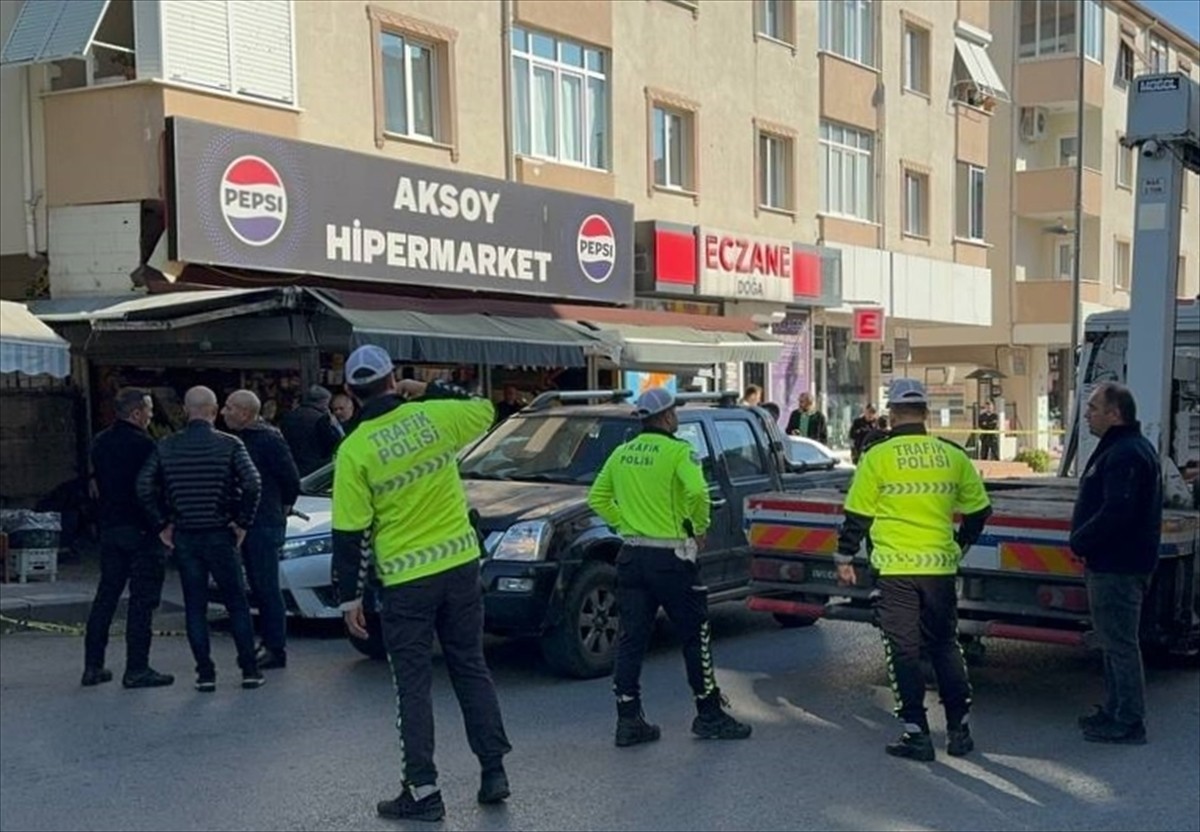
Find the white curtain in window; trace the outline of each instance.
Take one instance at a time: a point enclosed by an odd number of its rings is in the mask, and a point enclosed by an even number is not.
[[[409,43],[408,51],[411,76],[412,106],[412,133],[433,138],[435,133],[433,74],[433,57],[430,48]]]
[[[592,168],[608,169],[609,144],[606,82],[598,78],[589,78],[588,83],[588,115],[589,135],[588,162]]]
[[[383,72],[385,115],[385,129],[389,132],[402,135],[408,133],[407,101],[405,71],[405,44],[402,38],[392,33],[384,32],[381,36],[381,51],[383,63]]]
[[[531,126],[529,78],[529,65],[527,59],[514,57],[513,66],[514,98],[513,102],[514,114],[513,123],[516,152],[520,154],[531,154]]]
[[[555,74],[553,70],[534,66],[533,71],[531,104],[532,116],[532,152],[536,155],[552,157],[556,155],[557,148],[556,139],[556,125]]]
[[[561,148],[560,153],[562,159],[580,164],[584,163],[583,142],[583,123],[584,119],[582,93],[582,79],[578,76],[561,73],[560,78],[560,99],[561,115],[560,126]]]

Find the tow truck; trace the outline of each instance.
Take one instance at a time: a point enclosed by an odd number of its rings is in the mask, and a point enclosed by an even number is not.
[[[1066,464],[1056,477],[988,481],[994,511],[978,543],[964,556],[957,579],[960,629],[969,656],[982,656],[982,636],[1082,646],[1090,623],[1083,564],[1069,548],[1070,519],[1079,486],[1066,465],[1081,473],[1095,443],[1081,423],[1080,407],[1098,382],[1126,382],[1136,398],[1143,433],[1160,452],[1166,497],[1159,563],[1144,607],[1141,635],[1145,652],[1156,657],[1194,661],[1200,651],[1200,581],[1197,574],[1200,531],[1195,479],[1200,461],[1200,303],[1175,299],[1184,170],[1200,173],[1200,85],[1180,72],[1137,77],[1131,95],[1125,143],[1138,153],[1132,296],[1129,312],[1102,313],[1088,318]],[[743,516],[752,557],[750,608],[813,623],[823,618],[871,622],[873,585],[865,543],[855,560],[858,586],[838,586],[832,558],[842,517],[843,493],[826,490],[794,494],[774,493],[748,496]],[[1185,484],[1184,471],[1193,479],[1190,491]]]

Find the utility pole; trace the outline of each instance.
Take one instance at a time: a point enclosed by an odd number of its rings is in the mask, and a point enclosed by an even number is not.
[[[1079,405],[1076,388],[1079,375],[1077,366],[1081,312],[1081,256],[1082,244],[1084,156],[1084,89],[1085,75],[1084,32],[1080,31],[1078,36],[1076,141],[1077,145],[1074,214],[1074,238],[1073,243],[1071,324],[1065,389],[1068,417],[1072,420],[1071,426],[1078,426],[1079,416]]]

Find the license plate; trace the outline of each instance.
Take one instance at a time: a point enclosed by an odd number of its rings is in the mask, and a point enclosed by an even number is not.
[[[836,584],[838,582],[836,569],[832,568],[813,568],[811,567],[806,570],[810,581],[815,583]]]

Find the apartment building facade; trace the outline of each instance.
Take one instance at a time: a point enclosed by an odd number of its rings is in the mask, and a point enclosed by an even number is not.
[[[1064,385],[1071,338],[1076,164],[1082,152],[1081,320],[1089,314],[1129,306],[1137,155],[1119,143],[1125,131],[1131,78],[1149,72],[1180,71],[1200,80],[1200,48],[1195,41],[1150,14],[1139,4],[1122,0],[1023,0],[1013,3],[994,3],[991,9],[992,53],[1012,95],[1012,106],[996,113],[991,124],[990,216],[996,220],[989,233],[994,289],[992,326],[984,328],[940,328],[921,331],[914,341],[916,359],[935,373],[948,366],[960,375],[976,367],[992,367],[1008,376],[995,382],[995,393],[1006,401],[1012,424],[1026,431],[1020,444],[1045,448],[1055,443],[1068,401]],[[1200,294],[1200,182],[1195,174],[1186,174],[1176,285],[1180,298]],[[1083,111],[1083,137],[1077,135],[1080,103]],[[1077,82],[1081,59],[1084,71],[1082,96]]]
[[[633,305],[644,311],[758,320],[786,344],[775,362],[723,362],[714,370],[723,386],[762,381],[772,399],[790,405],[802,389],[816,390],[840,432],[892,374],[906,371],[906,347],[930,326],[983,331],[993,323],[995,292],[989,260],[1003,216],[993,165],[997,120],[1007,119],[1007,93],[989,32],[996,14],[988,0],[854,0],[714,2],[707,0],[528,0],[325,2],[189,0],[5,0],[4,106],[26,138],[21,226],[47,255],[53,297],[126,294],[132,273],[148,263],[170,274],[183,264],[163,264],[164,126],[170,117],[409,164],[631,204],[636,227],[630,247]],[[945,408],[963,414],[965,393],[945,388]],[[5,255],[18,225],[5,207]],[[431,273],[414,281],[436,292],[441,279]],[[243,267],[235,249],[214,267]]]

